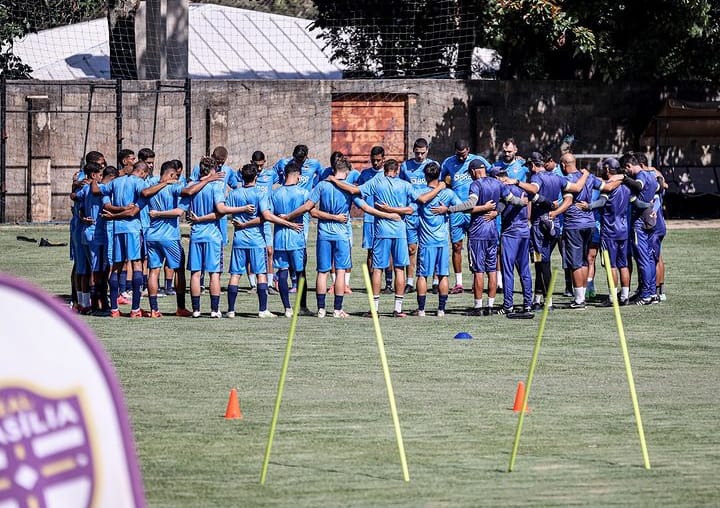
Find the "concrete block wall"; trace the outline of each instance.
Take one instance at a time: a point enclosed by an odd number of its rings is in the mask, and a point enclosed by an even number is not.
[[[233,168],[247,163],[253,150],[264,150],[269,164],[290,155],[295,144],[308,144],[311,156],[329,165],[331,133],[331,105],[333,97],[342,94],[406,95],[408,144],[423,136],[431,142],[430,156],[439,161],[452,153],[455,139],[467,139],[473,150],[493,159],[505,137],[515,137],[522,154],[558,142],[567,134],[575,135],[577,153],[617,153],[635,147],[640,135],[667,97],[699,101],[720,99],[718,88],[700,84],[671,85],[652,83],[608,84],[578,81],[553,81],[521,82],[429,80],[280,80],[241,80],[235,81],[192,81],[192,158],[195,162],[207,149],[205,112],[209,110],[209,150],[218,145],[227,146]],[[9,82],[7,88],[6,221],[26,221],[27,163],[27,95],[48,95],[49,108],[52,200],[51,219],[62,221],[70,218],[69,192],[72,174],[78,169],[83,153],[87,115],[78,111],[88,109],[91,83],[110,88],[95,88],[86,149],[103,151],[109,163],[116,162],[115,93],[111,82]],[[123,146],[135,150],[152,145],[154,124],[157,161],[175,158],[185,161],[185,124],[184,91],[163,86],[156,102],[156,81],[123,82]],[[720,148],[714,146],[677,149],[673,156],[688,163],[720,164]],[[168,81],[164,85],[183,86],[183,81]]]

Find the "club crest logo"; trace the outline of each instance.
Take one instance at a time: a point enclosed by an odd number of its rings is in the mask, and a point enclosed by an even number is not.
[[[91,507],[95,489],[95,479],[92,448],[88,428],[78,395],[51,397],[20,387],[0,387],[0,507],[54,508]]]

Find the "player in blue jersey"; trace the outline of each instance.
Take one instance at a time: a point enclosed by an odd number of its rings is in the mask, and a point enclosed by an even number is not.
[[[291,161],[284,166],[284,184],[271,193],[271,206],[274,214],[294,224],[292,228],[277,223],[274,230],[273,247],[273,264],[277,272],[279,293],[285,310],[285,316],[289,318],[293,316],[293,311],[289,298],[289,284],[288,280],[290,271],[296,273],[298,278],[305,277],[306,257],[306,245],[304,221],[303,214],[292,214],[306,202],[310,194],[305,188],[300,186],[301,168],[297,162]],[[307,307],[307,285],[306,283],[300,296],[300,306],[299,315],[315,315]]]
[[[399,223],[391,219],[378,217],[375,223],[372,266],[372,281],[375,310],[378,309],[383,271],[390,266],[391,258],[395,274],[395,294],[394,317],[404,317],[408,315],[402,311],[405,286],[405,277],[404,270],[408,263],[407,232],[404,222]],[[375,177],[363,184],[356,187],[330,176],[328,180],[350,194],[361,194],[366,201],[371,199],[376,209],[392,214],[407,215],[413,212],[413,202],[425,203],[431,199],[446,186],[439,185],[429,193],[421,195],[411,184],[399,178],[399,163],[392,158],[385,161],[383,174]]]
[[[363,185],[377,176],[384,173],[385,152],[383,147],[379,146],[375,146],[371,148],[370,157],[371,167],[362,170],[356,184]],[[372,250],[374,241],[375,221],[375,217],[369,214],[364,214],[363,223],[362,248],[367,250],[367,264],[370,271],[372,274]],[[371,195],[366,198],[367,205],[374,206]],[[388,285],[387,283],[388,275],[392,285],[392,273],[386,273],[386,289]]]
[[[106,284],[105,272],[107,264],[104,252],[105,234],[104,225],[101,215],[103,200],[110,201],[107,197],[93,195],[90,191],[89,181],[102,181],[103,169],[99,164],[91,162],[85,164],[83,170],[84,182],[88,182],[70,196],[77,203],[77,216],[80,241],[76,247],[76,272],[79,281],[77,297],[78,301],[77,310],[82,314],[88,314],[99,310],[97,289]],[[96,232],[96,220],[100,223]],[[102,307],[107,311],[107,306],[103,303]]]
[[[193,183],[182,190],[181,195],[189,198],[188,215],[191,223],[190,244],[188,255],[188,269],[191,273],[192,318],[200,318],[201,272],[210,273],[210,284],[211,318],[221,318],[222,314],[219,310],[220,290],[220,275],[222,271],[223,249],[220,218],[227,214],[255,211],[252,205],[240,207],[228,207],[225,202],[226,198],[226,185],[223,172],[216,172],[217,162],[213,157],[201,157],[199,165],[199,181]]]
[[[143,204],[142,191],[146,186],[145,179],[147,175],[147,165],[142,162],[136,162],[131,174],[118,177],[106,185],[95,182],[91,182],[91,192],[96,195],[102,195],[109,196],[113,207],[129,207],[138,213],[130,217],[114,219],[113,226],[112,266],[109,280],[111,312],[111,317],[119,317],[118,301],[121,273],[122,269],[130,262],[132,273],[132,302],[130,318],[141,318],[140,301],[142,281],[141,224],[139,216],[140,208]]]
[[[257,167],[257,176],[255,185],[261,193],[269,198],[273,189],[280,185],[280,177],[274,168],[266,167],[266,155],[261,151],[254,151],[251,157],[251,163]],[[263,221],[263,234],[266,247],[266,265],[268,269],[267,278],[268,290],[268,294],[274,295],[278,294],[274,286],[274,273],[272,269],[273,241],[273,224],[269,221]],[[256,287],[256,276],[249,271],[248,276],[250,280],[251,287]]]
[[[665,301],[666,297],[664,290],[665,264],[662,255],[662,243],[667,231],[664,215],[663,206],[663,197],[668,186],[662,173],[655,168],[649,166],[647,157],[644,153],[638,152],[634,152],[642,169],[645,170],[654,171],[658,183],[658,187],[653,204],[653,210],[656,216],[656,225],[653,237],[653,251],[656,262],[656,299],[659,301]]]
[[[344,318],[349,316],[343,309],[343,300],[345,292],[345,272],[352,267],[351,246],[352,231],[347,227],[352,201],[351,194],[334,185],[331,180],[342,181],[349,185],[354,185],[350,179],[351,169],[349,162],[342,155],[333,162],[333,179],[321,181],[313,190],[305,204],[287,217],[291,218],[310,211],[311,215],[318,219],[318,224],[316,248],[317,267],[316,294],[318,310],[318,317],[323,318],[326,314],[327,277],[333,265],[336,272],[334,287],[334,308],[333,317]],[[400,215],[382,212],[371,207],[361,200],[356,200],[356,205],[365,212],[380,218],[399,221]]]
[[[447,212],[439,213],[438,207],[459,205],[461,201],[452,190],[445,188],[429,201],[418,205],[419,228],[418,233],[417,294],[418,309],[413,315],[425,316],[425,309],[428,285],[428,279],[434,275],[438,277],[438,288],[439,298],[437,316],[444,317],[449,288],[448,280],[450,251],[448,242],[449,234],[449,216]],[[440,185],[440,167],[436,162],[432,161],[424,166],[424,179],[427,185],[415,187],[417,191],[424,194],[431,191]]]
[[[523,202],[514,196],[502,183],[495,179],[487,176],[487,166],[482,160],[476,159],[470,162],[468,170],[472,183],[468,191],[468,197],[463,203],[449,208],[450,213],[462,212],[471,214],[471,220],[468,231],[468,255],[470,268],[473,275],[473,288],[474,300],[473,309],[469,314],[476,316],[492,314],[497,288],[497,257],[498,235],[495,219],[503,208],[505,201],[519,205]],[[488,304],[486,310],[483,307],[484,274],[488,280]]]
[[[120,273],[119,280],[119,292],[118,303],[122,305],[129,304],[132,297],[131,291],[127,290],[132,287],[133,270],[130,262],[127,262]],[[118,153],[118,176],[120,177],[132,174],[137,158],[135,152],[130,149],[121,149]],[[108,251],[109,255],[109,261],[112,265],[112,239],[114,230],[114,226],[111,222],[108,227],[109,243]]]
[[[561,214],[556,213],[558,198],[564,193],[575,193],[580,191],[584,186],[589,176],[587,172],[582,173],[580,180],[572,183],[556,172],[557,168],[553,161],[548,165],[548,158],[537,152],[533,152],[528,159],[532,174],[529,182],[517,180],[513,182],[530,195],[532,201],[530,218],[531,224],[531,250],[536,274],[533,310],[541,309],[545,296],[549,297],[547,304],[552,307],[552,295],[548,295],[550,279],[552,272],[551,265],[552,253],[560,238],[561,232]]]
[[[227,292],[228,298],[228,310],[225,317],[235,318],[235,303],[238,293],[238,284],[241,277],[248,269],[256,275],[259,306],[258,317],[263,318],[276,317],[267,308],[268,284],[267,272],[268,274],[267,255],[264,232],[264,221],[275,223],[285,227],[294,228],[298,226],[274,215],[271,210],[271,194],[257,185],[258,167],[254,164],[246,164],[240,170],[243,186],[231,191],[227,199],[227,205],[233,209],[250,205],[253,209],[240,213],[233,214],[232,223],[235,229],[232,247],[232,256],[230,266],[230,279]]]
[[[413,151],[414,157],[403,162],[400,168],[400,177],[410,183],[418,189],[427,187],[424,171],[425,167],[434,160],[428,158],[428,143],[426,139],[422,138],[418,138],[413,145]],[[417,263],[418,237],[420,225],[417,211],[412,214],[405,217],[407,231],[409,254],[409,264],[407,268],[406,281],[406,294],[415,290],[414,278],[415,276]]]
[[[192,313],[185,307],[185,291],[186,283],[184,270],[185,256],[181,241],[179,219],[187,210],[187,203],[182,200],[181,196],[184,186],[178,182],[178,174],[175,164],[171,161],[166,161],[161,165],[160,176],[148,179],[148,187],[141,192],[143,198],[147,199],[147,207],[150,220],[146,238],[149,274],[148,281],[148,295],[150,306],[150,318],[162,317],[158,307],[159,281],[160,271],[164,264],[166,268],[178,273],[178,282],[175,292],[177,307],[175,315],[187,318]]]
[[[628,266],[628,235],[627,212],[631,192],[627,186],[621,185],[614,190],[601,192],[598,198],[591,203],[577,202],[580,209],[596,210],[599,214],[601,223],[600,240],[602,250],[607,252],[610,260],[616,292],[619,288],[619,305],[628,305],[630,276]],[[601,177],[605,180],[623,180],[619,161],[614,158],[606,158],[601,163]],[[610,296],[602,305],[607,306],[612,306],[612,299]]]
[[[652,203],[659,187],[654,171],[650,168],[643,169],[635,154],[630,152],[623,155],[620,161],[620,165],[627,173],[624,183],[630,187],[632,194],[631,199],[631,225],[632,229],[631,240],[632,251],[637,265],[639,284],[639,291],[634,301],[639,305],[650,305],[659,301],[656,295],[656,262],[654,250],[654,238],[657,220],[657,214],[652,206],[644,207],[643,203]]]
[[[470,154],[469,145],[466,140],[457,140],[455,144],[455,154],[445,159],[441,166],[441,178],[464,202],[468,199],[470,186],[472,182],[472,177],[468,170],[468,166],[472,160],[480,160],[487,170],[491,165],[486,159],[478,155]],[[470,223],[470,213],[452,213],[451,221],[452,262],[455,275],[455,284],[450,290],[450,294],[459,294],[464,291],[462,277],[462,257],[463,241],[468,231]]]

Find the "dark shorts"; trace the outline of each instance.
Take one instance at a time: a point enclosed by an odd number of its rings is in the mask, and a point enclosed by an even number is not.
[[[471,240],[468,244],[468,255],[471,272],[476,273],[489,273],[497,270],[497,252],[498,246],[496,240]]]
[[[584,266],[588,266],[587,257],[593,233],[593,228],[584,228],[582,229],[565,229],[563,232],[565,243],[565,253],[564,265],[568,268],[575,270]]]
[[[602,250],[607,251],[610,261],[611,267],[616,268],[626,268],[628,265],[628,241],[625,239],[612,239],[602,238]]]

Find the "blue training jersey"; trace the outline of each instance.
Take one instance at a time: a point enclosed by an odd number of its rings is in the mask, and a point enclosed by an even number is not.
[[[427,190],[427,185],[424,173],[424,170],[428,163],[435,162],[434,160],[428,158],[419,164],[415,159],[410,159],[403,162],[400,167],[400,178],[410,183],[414,188],[419,189],[423,188]],[[418,212],[416,208],[412,216],[417,216]]]
[[[363,198],[367,200],[372,198],[373,203],[382,203],[392,207],[406,207],[411,205],[417,198],[420,194],[411,184],[399,178],[390,178],[382,174],[359,186],[362,193]],[[388,219],[378,218],[375,222],[375,227],[374,232],[375,238],[407,238],[405,222],[401,221],[395,221]]]
[[[94,223],[90,224],[79,222],[82,231],[81,238],[81,243],[89,245],[103,245],[107,243],[107,238],[106,221],[101,215],[104,204],[111,202],[109,196],[97,196],[92,193],[90,185],[86,185],[76,193],[76,202],[80,202],[85,217],[89,217],[93,219]]]
[[[187,209],[187,202],[181,199],[181,192],[184,187],[181,183],[177,182],[166,186],[153,196],[149,198],[147,203],[148,215],[150,210],[161,211],[169,211],[178,208]],[[179,221],[179,217],[171,218],[150,218],[150,223],[147,232],[146,240],[153,241],[173,241],[181,239],[181,234]],[[159,183],[159,178],[155,177],[148,183],[151,186]]]
[[[189,210],[199,217],[215,211],[215,206],[219,203],[225,203],[225,183],[221,181],[215,181],[207,184],[196,194],[189,199]],[[198,243],[209,242],[223,242],[223,237],[221,231],[221,221],[217,219],[212,221],[197,223],[193,223],[191,227],[191,241]]]
[[[117,177],[107,184],[100,184],[99,187],[103,195],[109,196],[113,205],[118,206],[126,206],[132,204],[136,204],[141,208],[145,205],[145,200],[141,195],[142,190],[146,189],[146,182],[140,178],[134,175],[126,175],[121,177]],[[135,217],[113,220],[114,234],[129,233],[139,233],[141,229],[140,213],[134,216]]]
[[[592,202],[593,189],[597,188],[601,188],[602,182],[593,175],[589,175],[583,188],[578,193],[573,195],[573,202],[564,214],[564,228],[571,230],[590,228],[591,229],[595,227],[595,217],[592,211],[588,210],[582,210],[576,206],[576,202],[583,201],[588,203]],[[578,172],[566,174],[565,179],[571,183],[575,183],[582,178],[582,174]]]
[[[658,190],[659,185],[656,178],[654,171],[644,170],[638,173],[635,177],[635,179],[641,182],[643,186],[639,193],[637,193],[637,198],[642,201],[648,203],[652,203]],[[643,210],[633,206],[631,209],[631,216],[633,227],[642,227],[644,223],[642,222]]]
[[[517,238],[529,238],[530,234],[528,219],[528,205],[518,206],[507,203],[501,214],[501,234],[507,236]],[[520,187],[514,185],[510,185],[505,187],[513,195],[521,198],[527,195]]]
[[[469,163],[475,159],[480,159],[488,171],[491,166],[487,160],[481,156],[473,154],[469,154],[465,161],[459,161],[455,155],[449,157],[444,160],[441,166],[441,180],[445,181],[463,202],[468,199],[470,187],[473,181],[468,169]]]
[[[492,199],[497,204],[510,193],[506,186],[494,178],[488,177],[474,180],[468,192],[478,197],[477,204],[481,205]],[[498,231],[497,224],[495,220],[486,221],[482,214],[472,214],[468,234],[469,240],[498,240]]]
[[[247,187],[240,187],[231,191],[226,200],[226,205],[230,207],[239,207],[248,205],[252,205],[256,208],[254,213],[245,212],[233,214],[233,219],[243,223],[248,222],[258,217],[261,217],[263,212],[270,209],[270,196],[262,189],[256,185]],[[264,248],[266,245],[263,230],[263,223],[243,229],[235,229],[233,240],[232,248]]]
[[[567,180],[563,177],[554,172],[550,172],[543,170],[532,175],[529,182],[535,184],[538,188],[538,194],[549,203],[545,205],[537,203],[533,203],[531,210],[531,220],[534,225],[538,225],[540,218],[543,214],[548,213],[551,209],[550,203],[555,202],[562,193],[567,184]],[[556,226],[560,225],[557,217],[555,221]]]
[[[287,215],[302,205],[308,200],[310,193],[304,188],[297,185],[285,185],[274,190],[271,195],[271,205],[276,215]],[[296,250],[305,248],[305,237],[303,231],[297,232],[295,230],[279,225],[275,225],[274,231],[273,246],[277,250]],[[293,222],[303,224],[303,216],[294,218]]]
[[[323,168],[319,160],[307,158],[302,165],[300,177],[297,185],[302,188],[310,192],[318,182],[323,171]],[[288,158],[278,160],[273,167],[277,174],[280,182],[284,184],[285,176],[284,169],[287,164],[294,160],[292,156]]]
[[[624,185],[620,186],[606,194],[607,199],[606,204],[598,210],[600,215],[601,225],[601,238],[617,240],[627,239],[628,235],[627,218],[627,212],[630,195],[630,189]]]
[[[321,181],[315,188],[310,195],[309,200],[316,204],[316,208],[322,211],[332,214],[345,214],[349,221],[352,196],[348,193],[343,191],[329,182]],[[318,240],[349,240],[352,232],[347,226],[347,224],[329,220],[319,219],[317,236]]]
[[[449,236],[449,214],[437,215],[433,214],[431,209],[442,203],[446,206],[452,206],[461,204],[462,202],[452,190],[446,188],[440,191],[437,196],[427,203],[418,205],[417,211],[419,218],[418,243],[420,247],[430,247],[447,245]],[[430,186],[425,186],[417,188],[417,192],[424,194],[433,190]]]
[[[516,158],[513,162],[507,163],[502,160],[496,161],[491,168],[491,176],[494,175],[497,170],[503,169],[506,171],[509,178],[518,180],[521,182],[526,182],[530,171],[525,164],[525,160],[521,158]]]
[[[377,176],[385,174],[383,169],[376,170],[371,167],[365,169],[361,171],[359,176],[355,184],[359,186],[364,184],[368,182]],[[364,223],[375,223],[375,216],[365,213],[363,219]],[[366,202],[369,206],[374,206],[374,201],[372,196],[368,196],[364,198]]]

